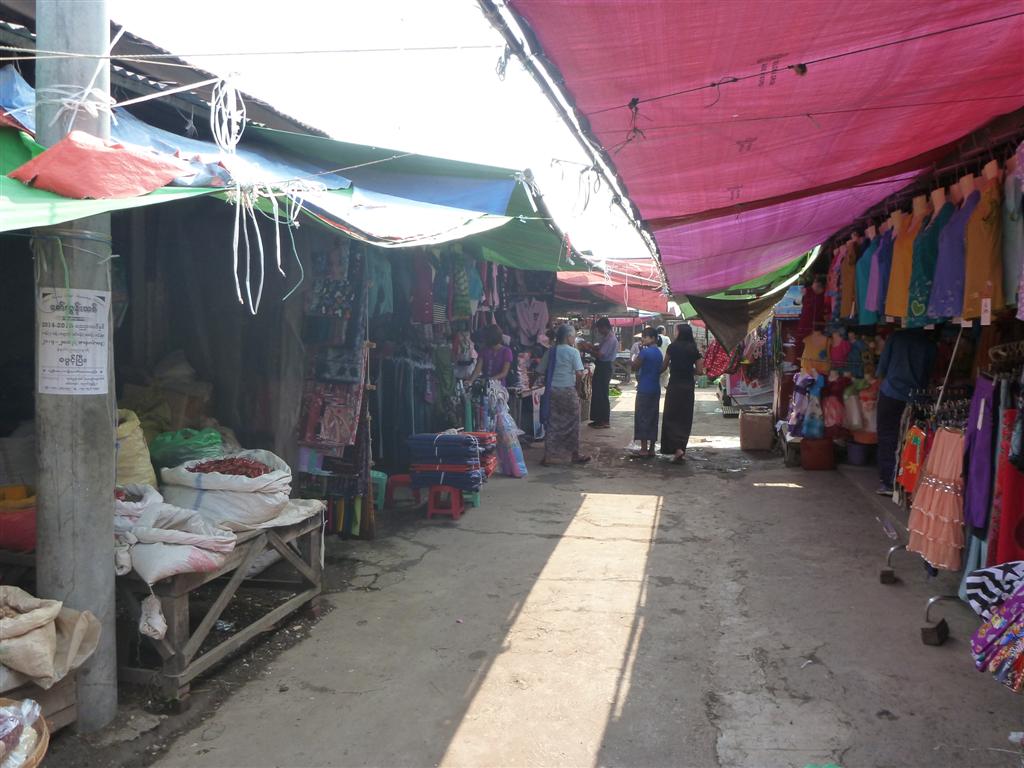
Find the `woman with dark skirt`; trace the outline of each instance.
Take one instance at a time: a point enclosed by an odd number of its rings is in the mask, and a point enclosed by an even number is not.
[[[660,402],[660,376],[663,366],[663,355],[657,346],[658,334],[654,328],[648,327],[643,330],[641,340],[642,345],[632,364],[633,370],[637,372],[637,381],[634,414],[634,440],[640,443],[639,458],[653,458],[658,434],[658,422]]]
[[[662,370],[670,371],[662,420],[661,453],[673,455],[673,463],[680,463],[684,460],[692,427],[695,397],[695,374],[701,374],[701,356],[694,340],[692,327],[684,324],[676,327],[676,338],[668,347]]]
[[[575,347],[575,329],[569,325],[561,325],[555,335],[556,344],[546,352],[538,368],[545,375],[545,392],[541,406],[541,418],[546,427],[542,467],[570,460],[575,464],[584,464],[590,461],[590,457],[580,453],[579,438],[581,414],[576,385],[585,372],[580,353]]]

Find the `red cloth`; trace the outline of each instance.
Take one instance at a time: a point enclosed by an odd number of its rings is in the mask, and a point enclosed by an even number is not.
[[[710,343],[704,356],[704,368],[706,375],[710,378],[715,378],[723,373],[728,369],[730,361],[730,356],[727,350],[716,340]]]
[[[804,289],[803,293],[800,316],[797,327],[797,342],[801,341],[817,328],[824,326],[829,308],[829,301],[824,292],[819,295],[809,286]]]
[[[26,184],[70,198],[81,199],[121,198],[139,196],[165,186],[174,179],[189,173],[189,166],[176,158],[166,155],[158,155],[144,148],[114,143],[108,143],[81,131],[73,131],[59,142],[10,173],[10,177]]]
[[[1009,460],[1011,438],[1018,411],[1014,409],[1005,410],[1000,443],[998,447],[995,491],[993,501],[989,535],[988,566],[1024,559],[1024,473],[1012,465]]]

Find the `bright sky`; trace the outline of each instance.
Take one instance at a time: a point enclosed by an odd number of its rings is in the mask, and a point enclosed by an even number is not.
[[[592,250],[597,259],[649,257],[649,251],[618,209],[612,207],[608,188],[589,191],[579,176],[587,157],[517,58],[510,61],[503,81],[495,73],[504,42],[482,14],[475,0],[300,0],[177,0],[170,4],[144,0],[109,0],[111,17],[131,31],[219,75],[232,75],[236,86],[338,139],[481,163],[531,169],[555,217],[578,249]],[[459,46],[494,46],[482,49],[305,54],[296,51]]]

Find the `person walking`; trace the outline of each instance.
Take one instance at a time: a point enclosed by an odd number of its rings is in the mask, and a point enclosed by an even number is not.
[[[933,334],[923,329],[902,329],[895,332],[887,339],[877,367],[877,376],[882,379],[877,406],[877,428],[878,440],[877,459],[880,484],[877,492],[881,495],[892,495],[895,480],[900,423],[912,390],[925,389],[928,385],[936,356],[936,346]]]
[[[590,457],[581,454],[579,449],[580,405],[576,384],[584,375],[584,368],[579,351],[575,347],[575,330],[567,324],[559,327],[555,334],[555,345],[544,354],[538,369],[545,374],[545,392],[541,405],[541,418],[545,426],[544,456],[540,465],[547,466],[569,460],[577,464],[584,464],[590,461]]]
[[[676,339],[668,345],[662,371],[670,373],[662,419],[661,445],[660,450],[662,454],[673,455],[673,463],[680,463],[684,460],[692,427],[695,397],[695,374],[701,374],[701,356],[695,342],[692,327],[686,323],[676,326]]]
[[[634,414],[634,440],[640,443],[639,457],[644,458],[653,458],[655,442],[658,436],[658,424],[660,401],[660,375],[663,364],[663,355],[657,346],[658,336],[657,331],[651,327],[646,327],[642,333],[641,341],[642,347],[631,365],[637,376],[636,394]]]
[[[600,341],[594,350],[596,364],[592,384],[591,417],[590,427],[601,429],[610,428],[610,401],[609,390],[615,360],[619,350],[618,340],[607,317],[601,317],[595,325]]]

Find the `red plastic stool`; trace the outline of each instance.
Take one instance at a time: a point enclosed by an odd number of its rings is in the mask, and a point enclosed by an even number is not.
[[[454,520],[458,520],[465,509],[461,490],[445,485],[430,486],[428,502],[427,520],[434,515],[450,515]],[[447,496],[447,504],[442,502]]]
[[[411,476],[407,474],[397,474],[389,476],[386,487],[385,498],[385,505],[392,505],[394,501],[394,491],[398,488],[407,488],[410,492],[415,500],[416,504],[421,504],[421,494],[419,489],[412,487],[412,483]]]

